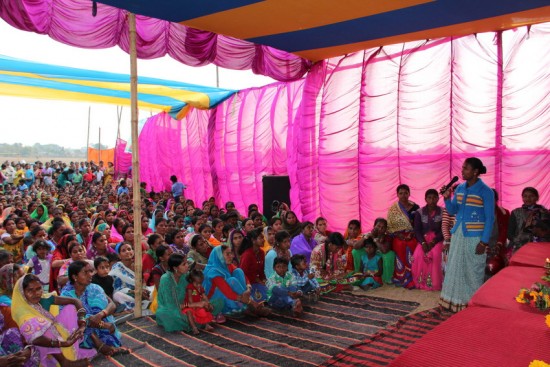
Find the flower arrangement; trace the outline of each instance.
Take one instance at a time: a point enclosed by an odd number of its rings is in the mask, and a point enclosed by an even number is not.
[[[529,365],[529,367],[550,367],[550,364],[545,363],[544,361],[538,360],[533,360]]]
[[[520,289],[518,296],[516,297],[516,301],[519,303],[529,304],[543,311],[550,309],[550,287],[540,283],[536,283],[532,285],[530,289],[524,288]]]

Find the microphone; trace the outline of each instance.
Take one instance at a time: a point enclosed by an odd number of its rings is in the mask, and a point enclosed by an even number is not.
[[[453,184],[457,182],[459,178],[458,176],[454,176],[451,181],[440,190],[440,194],[443,195],[443,193],[449,189]]]

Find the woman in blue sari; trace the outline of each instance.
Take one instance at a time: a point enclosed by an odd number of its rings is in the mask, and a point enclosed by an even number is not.
[[[223,304],[222,313],[228,315],[242,312],[246,310],[249,304],[256,303],[250,299],[251,286],[248,283],[242,269],[236,267],[233,263],[234,254],[229,247],[225,245],[221,245],[214,248],[209,257],[208,262],[204,271],[204,281],[203,285],[208,297],[212,303],[219,302]]]
[[[93,267],[84,261],[75,261],[68,268],[69,282],[61,291],[61,296],[79,299],[81,301],[86,313],[87,326],[84,332],[83,340],[80,344],[80,348],[89,349],[95,349],[107,357],[127,351],[121,347],[121,334],[116,328],[114,316],[112,316],[116,309],[114,302],[108,298],[104,291],[99,285],[91,283],[94,271]]]

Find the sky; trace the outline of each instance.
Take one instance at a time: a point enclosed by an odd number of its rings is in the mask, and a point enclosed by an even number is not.
[[[117,134],[117,106],[113,105],[31,99],[0,96],[0,143],[20,143],[24,145],[43,144],[57,144],[69,148],[86,147],[88,123],[88,112],[91,106],[90,123],[90,145],[98,142],[101,127],[101,144],[114,147]],[[118,73],[129,74],[130,64],[130,56],[118,47],[106,49],[85,49],[69,46],[53,40],[48,36],[19,30],[12,27],[0,18],[0,54],[16,58],[50,64]],[[213,87],[216,87],[216,67],[212,65],[201,67],[189,67],[167,56],[153,60],[138,60],[138,76],[147,76]],[[266,85],[276,81],[270,78],[253,74],[250,70],[238,71],[219,68],[219,88],[242,89]],[[130,107],[123,107],[120,137],[130,139]],[[140,110],[139,119],[151,116],[155,112]]]

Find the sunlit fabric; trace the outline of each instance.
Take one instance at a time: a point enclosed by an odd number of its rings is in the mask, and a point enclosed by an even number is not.
[[[44,64],[12,58],[0,55],[0,95],[34,98],[105,103],[120,105],[130,105],[130,76],[128,75],[80,69]],[[167,80],[144,77],[140,77],[138,85],[138,107],[167,112],[173,117],[180,118],[184,116],[190,106],[202,109],[212,108],[237,91],[207,87]]]
[[[550,21],[550,7],[548,1],[538,0],[436,0],[404,0],[382,1],[348,0],[343,2],[330,0],[235,0],[231,1],[205,0],[200,1],[192,0],[100,0],[100,2],[139,14],[186,25],[194,28],[230,36],[293,53],[310,60],[321,60],[373,47],[422,39],[431,39],[507,29],[530,24]]]
[[[301,78],[311,66],[311,62],[286,52],[266,46],[258,45],[231,37],[206,31],[202,31],[179,24],[143,16],[136,16],[137,41],[137,57],[141,59],[153,59],[167,55],[184,64],[191,66],[203,66],[211,63],[227,69],[243,70],[250,69],[257,74],[265,75],[277,80],[288,81]],[[44,34],[59,42],[73,46],[96,49],[118,46],[125,52],[129,52],[129,44],[127,11],[102,4],[97,4],[97,15],[92,17],[92,1],[60,0],[0,0],[0,17],[12,26],[21,30]],[[201,2],[195,2],[191,9],[197,6]],[[174,78],[181,77],[175,74]]]
[[[97,149],[89,147],[88,146],[87,153],[87,160],[89,161],[93,161],[96,163],[103,161],[107,166],[107,162],[109,162],[113,163],[114,161],[115,154],[115,150],[114,148],[108,149]]]
[[[262,207],[261,175],[266,174],[290,176],[292,209],[309,221],[321,215],[327,218],[331,229],[343,230],[350,218],[361,219],[364,231],[372,227],[375,217],[385,217],[389,206],[396,201],[396,186],[404,182],[411,187],[411,199],[424,206],[424,192],[430,188],[438,189],[455,175],[461,176],[461,167],[465,157],[478,156],[487,167],[489,173],[481,178],[499,191],[502,205],[510,210],[521,205],[521,190],[528,185],[538,188],[541,195],[539,202],[548,207],[550,203],[550,131],[548,127],[550,119],[550,23],[508,31],[409,43],[368,50],[316,64],[305,80],[241,91],[210,111],[195,111],[180,122],[169,119],[167,115],[155,116],[146,124],[140,137],[140,146],[149,148],[140,151],[142,178],[151,181],[160,177],[162,182],[154,184],[155,190],[167,189],[169,176],[174,173],[189,186],[188,196],[198,203],[214,194],[218,202],[234,201],[238,210],[245,211],[248,204],[255,203]],[[173,156],[183,157],[175,162]]]

